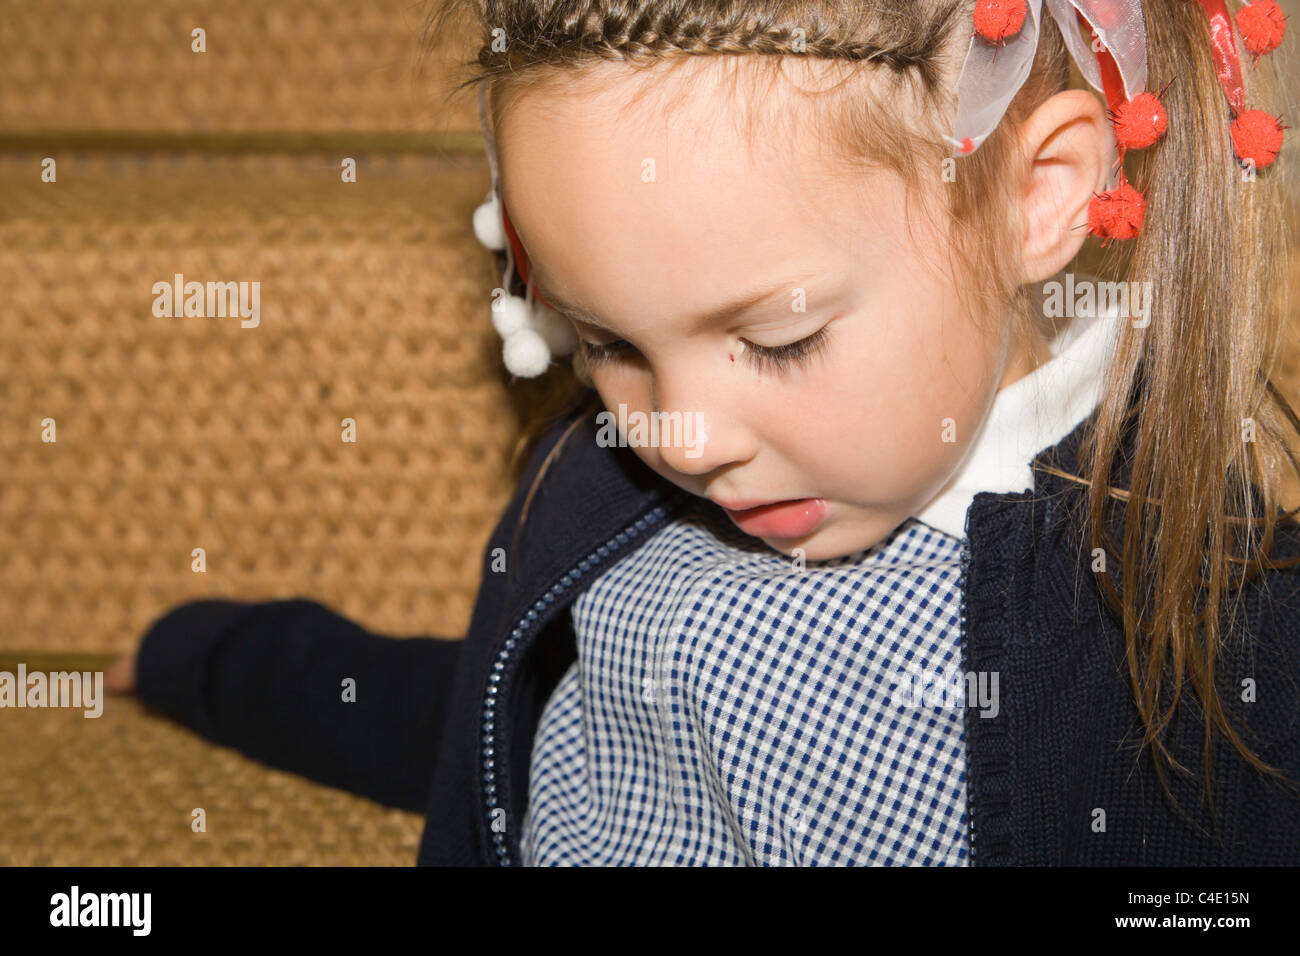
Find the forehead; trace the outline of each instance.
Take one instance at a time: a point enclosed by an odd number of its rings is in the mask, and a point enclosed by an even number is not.
[[[740,160],[758,154],[766,160],[778,152],[829,168],[836,160],[860,170],[866,161],[888,167],[882,156],[872,156],[871,122],[856,124],[868,135],[851,138],[857,147],[847,149],[845,137],[829,133],[844,126],[844,105],[879,99],[897,111],[884,125],[895,124],[905,109],[897,90],[887,85],[882,72],[841,60],[785,56],[715,55],[675,57],[637,63],[603,61],[573,69],[547,69],[539,74],[497,81],[489,105],[499,146],[559,123],[572,136],[576,118],[588,129],[607,132],[634,126],[668,135],[683,152],[721,140]]]
[[[735,66],[714,67],[708,61],[752,59],[696,57],[697,64],[677,67],[660,84],[658,71],[603,65],[581,76],[550,79],[537,88],[508,93],[503,99],[497,134],[502,196],[521,241],[549,288],[567,300],[611,316],[640,311],[662,313],[671,291],[674,311],[692,314],[717,304],[721,296],[755,286],[756,273],[772,277],[820,260],[832,269],[864,242],[886,242],[899,220],[892,201],[904,189],[900,180],[885,170],[845,167],[823,141],[781,109],[779,101],[758,102],[768,84],[735,81]],[[777,116],[770,128],[755,118]]]

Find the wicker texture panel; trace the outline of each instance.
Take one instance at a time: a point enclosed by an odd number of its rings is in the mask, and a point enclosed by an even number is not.
[[[478,130],[474,97],[462,98],[448,111],[440,101],[455,63],[473,56],[478,44],[472,37],[448,36],[435,51],[423,76],[416,75],[425,4],[406,0],[346,4],[337,0],[123,0],[51,0],[39,3],[0,0],[0,130],[15,132],[63,130],[150,131],[381,130],[385,131]],[[205,30],[206,53],[192,51],[194,28]]]
[[[228,748],[214,746],[170,721],[153,716],[134,699],[109,698],[99,719],[85,719],[80,710],[7,710],[0,722],[0,751],[5,754],[6,771],[0,778],[0,866],[361,865],[413,865],[425,818],[264,766]],[[191,830],[194,809],[204,809],[206,832]]]
[[[360,160],[358,183],[341,184],[336,157],[60,158],[57,184],[38,182],[38,156],[0,157],[0,284],[7,292],[0,323],[0,607],[6,608],[0,649],[114,652],[131,646],[153,618],[180,599],[210,595],[263,599],[297,595],[317,597],[380,632],[458,636],[466,628],[477,587],[481,550],[512,489],[505,467],[521,426],[486,309],[494,282],[491,259],[472,237],[470,216],[487,185],[482,159]],[[152,285],[178,273],[188,280],[260,282],[261,325],[242,329],[239,318],[155,317]],[[191,571],[192,548],[206,549],[207,573]],[[357,421],[357,443],[342,442],[344,418]],[[55,419],[57,442],[41,441],[41,422]]]

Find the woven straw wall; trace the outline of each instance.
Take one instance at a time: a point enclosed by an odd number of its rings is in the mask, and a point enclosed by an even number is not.
[[[425,4],[286,0],[277,3],[62,0],[44,5],[0,1],[0,136],[11,144],[0,156],[0,277],[9,298],[0,316],[3,485],[0,489],[0,649],[110,651],[128,648],[153,618],[178,601],[201,595],[318,597],[379,631],[457,635],[464,631],[477,587],[478,550],[511,490],[503,469],[531,389],[507,389],[484,310],[494,278],[490,260],[473,237],[469,218],[488,185],[471,97],[449,111],[441,105],[451,65],[473,52],[465,37],[450,37],[416,75]],[[179,273],[198,281],[259,282],[261,326],[241,329],[237,319],[159,319],[152,314],[152,285]],[[340,421],[357,419],[358,442],[342,443]],[[340,160],[357,158],[357,182],[342,182]],[[57,183],[41,182],[41,159],[57,161]],[[39,441],[43,420],[55,421],[57,443]],[[206,573],[190,570],[195,547],[206,549]],[[194,27],[205,29],[206,53],[191,50]],[[313,141],[329,141],[328,153],[302,152]]]
[[[256,596],[316,595],[379,630],[460,634],[468,621],[482,546],[511,489],[504,471],[519,425],[499,369],[499,345],[483,312],[494,275],[468,224],[486,184],[481,158],[361,160],[357,184],[342,184],[332,157],[66,157],[59,162],[57,185],[38,182],[38,156],[0,158],[0,190],[9,198],[0,217],[0,285],[10,291],[0,324],[3,483],[0,488],[0,603],[9,615],[3,647],[87,651],[121,649],[164,607],[186,597],[214,593]],[[261,324],[244,329],[239,318],[155,317],[152,285],[180,273],[188,279],[260,282]],[[190,570],[195,547],[206,549],[207,573]],[[41,422],[54,418],[57,442],[40,441]],[[342,442],[344,418],[357,420],[357,442]]]
[[[379,633],[460,635],[469,621],[482,547],[513,487],[505,466],[538,391],[532,382],[508,386],[485,307],[497,277],[469,222],[489,182],[471,99],[444,111],[445,65],[471,48],[435,57],[422,80],[414,72],[423,8],[420,2],[61,0],[37,4],[0,0],[0,532],[0,669],[102,669],[105,653],[131,649],[153,618],[188,598],[315,597]],[[424,819],[263,766],[156,716],[133,699],[110,698],[97,721],[69,709],[6,710],[1,718],[0,865],[411,864]],[[180,273],[190,280],[260,283],[260,325],[242,329],[238,318],[155,317],[153,284]],[[192,27],[207,29],[207,54],[190,52]],[[41,183],[41,159],[57,160],[57,183]],[[357,182],[341,181],[341,158],[357,159]],[[341,419],[356,419],[357,443],[341,442]],[[206,549],[207,572],[191,571],[192,548]],[[55,420],[57,442],[41,442],[41,421]],[[193,809],[205,809],[207,830],[192,830]]]
[[[460,37],[446,38],[454,57],[434,56],[422,78],[416,74],[418,38],[426,6],[419,0],[382,0],[362,3],[337,0],[111,0],[49,0],[37,3],[3,0],[0,4],[0,131],[17,132],[58,130],[239,132],[244,131],[430,131],[479,129],[472,99],[462,99],[450,113],[438,108],[450,62],[473,51]],[[192,52],[192,30],[204,29],[206,53]]]

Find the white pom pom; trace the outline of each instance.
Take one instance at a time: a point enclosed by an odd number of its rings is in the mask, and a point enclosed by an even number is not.
[[[578,336],[571,321],[548,307],[534,301],[532,318],[534,327],[547,343],[552,353],[556,355],[569,355],[577,348]]]
[[[489,192],[488,198],[473,213],[473,228],[476,236],[483,245],[492,250],[499,251],[505,249],[506,239],[499,202],[494,192]]]
[[[492,311],[492,321],[499,335],[505,340],[521,330],[533,329],[533,317],[527,302],[518,296],[508,295],[501,298]]]
[[[529,329],[523,329],[506,338],[503,348],[503,360],[508,370],[517,377],[532,378],[541,375],[549,367],[551,355],[546,343],[538,333]]]

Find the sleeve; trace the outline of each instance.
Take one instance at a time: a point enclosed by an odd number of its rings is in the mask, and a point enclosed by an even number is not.
[[[141,701],[186,725],[213,742],[232,747],[261,762],[403,809],[424,813],[461,642],[434,637],[395,638],[373,634],[321,604],[303,599],[253,603],[208,599],[178,605],[155,622],[143,638],[137,656],[137,691]]]

